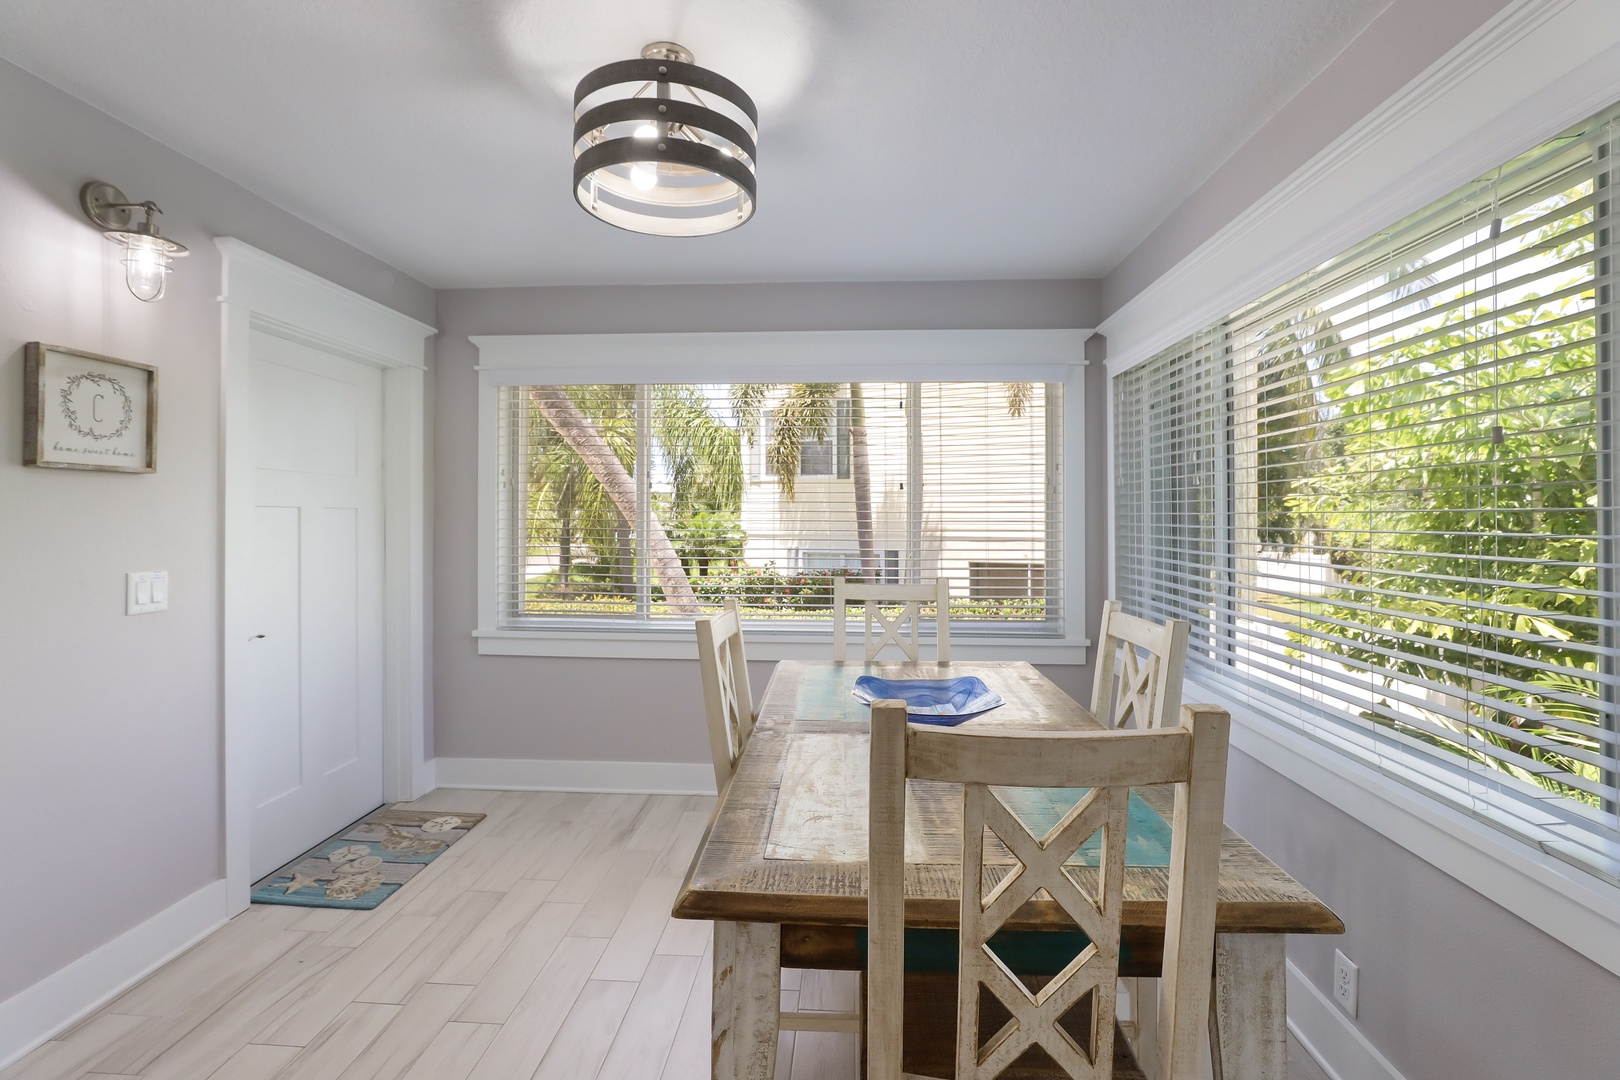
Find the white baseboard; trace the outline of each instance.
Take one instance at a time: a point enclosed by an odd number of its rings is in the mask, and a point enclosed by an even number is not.
[[[1402,1076],[1347,1016],[1290,961],[1286,964],[1287,1008],[1287,1023],[1289,1030],[1332,1080],[1405,1080]]]
[[[715,794],[714,773],[710,763],[688,763],[470,758],[438,757],[433,764],[438,787],[517,790],[653,794]]]
[[[0,1070],[96,1009],[222,925],[227,920],[227,884],[222,878],[209,884],[25,990],[0,1003]]]

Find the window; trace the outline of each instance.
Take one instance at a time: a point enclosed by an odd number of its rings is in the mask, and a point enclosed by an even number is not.
[[[1045,569],[1043,564],[1036,562],[990,562],[978,561],[969,563],[969,597],[976,599],[1036,598],[1045,594]]]
[[[838,575],[894,582],[952,578],[961,606],[952,617],[977,624],[982,633],[1062,635],[1062,384],[1017,382],[872,382],[803,384],[769,383],[509,385],[497,390],[496,629],[644,629],[718,610],[727,596],[740,600],[746,618],[787,628],[830,624],[832,581]],[[968,585],[977,565],[1024,566],[1020,588],[981,595]]]
[[[851,479],[850,419],[852,402],[847,398],[838,398],[833,401],[834,408],[831,416],[820,418],[821,426],[803,434],[798,441],[798,459],[797,475],[803,477],[834,477],[840,479]],[[777,463],[767,450],[774,445],[777,417],[774,410],[765,416],[763,437],[758,441],[763,456],[764,474],[772,476],[778,475]]]
[[[1558,137],[1114,380],[1118,595],[1135,613],[1192,620],[1189,671],[1331,746],[1613,881],[1620,870],[1620,673],[1617,669],[1615,430],[1612,268],[1616,249],[1610,184],[1617,127],[1607,116]]]
[[[850,575],[859,575],[862,567],[861,557],[859,551],[836,551],[802,550],[797,554],[800,568],[815,570],[842,571]],[[900,579],[900,550],[891,548],[883,551],[878,559],[878,573],[875,580],[890,583],[898,583]]]

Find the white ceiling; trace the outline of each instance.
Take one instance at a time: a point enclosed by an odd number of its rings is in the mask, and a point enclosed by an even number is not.
[[[0,55],[434,287],[599,283],[1100,277],[1384,8],[1385,0],[259,0],[0,0]],[[670,239],[629,235],[588,217],[571,199],[571,89],[585,71],[671,38],[749,91],[760,105],[759,212],[747,226],[716,238]]]

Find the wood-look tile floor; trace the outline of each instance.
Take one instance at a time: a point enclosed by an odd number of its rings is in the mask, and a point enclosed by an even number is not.
[[[502,792],[441,789],[409,806],[486,812],[488,819],[376,910],[367,912],[256,905],[101,1009],[0,1073],[0,1080],[138,1077],[165,1080],[701,1080],[710,1072],[710,925],[671,919],[668,912],[714,803],[709,797]],[[800,1032],[781,1037],[777,1080],[853,1080],[859,1067],[856,1035]],[[853,1010],[859,983],[852,973],[784,972],[785,1008]],[[1309,1058],[1290,1040],[1300,1080]]]

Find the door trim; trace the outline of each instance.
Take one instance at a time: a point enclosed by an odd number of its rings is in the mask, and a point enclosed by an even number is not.
[[[247,419],[251,409],[251,333],[257,330],[298,342],[383,371],[384,566],[383,571],[383,785],[387,801],[416,799],[431,787],[431,766],[425,759],[426,688],[426,546],[425,342],[437,330],[233,238],[214,239],[222,255],[222,371],[223,595],[222,628],[224,868],[230,915],[248,907],[251,885],[249,853],[251,806],[245,744],[242,672],[248,633],[243,597],[252,519],[252,454]]]

